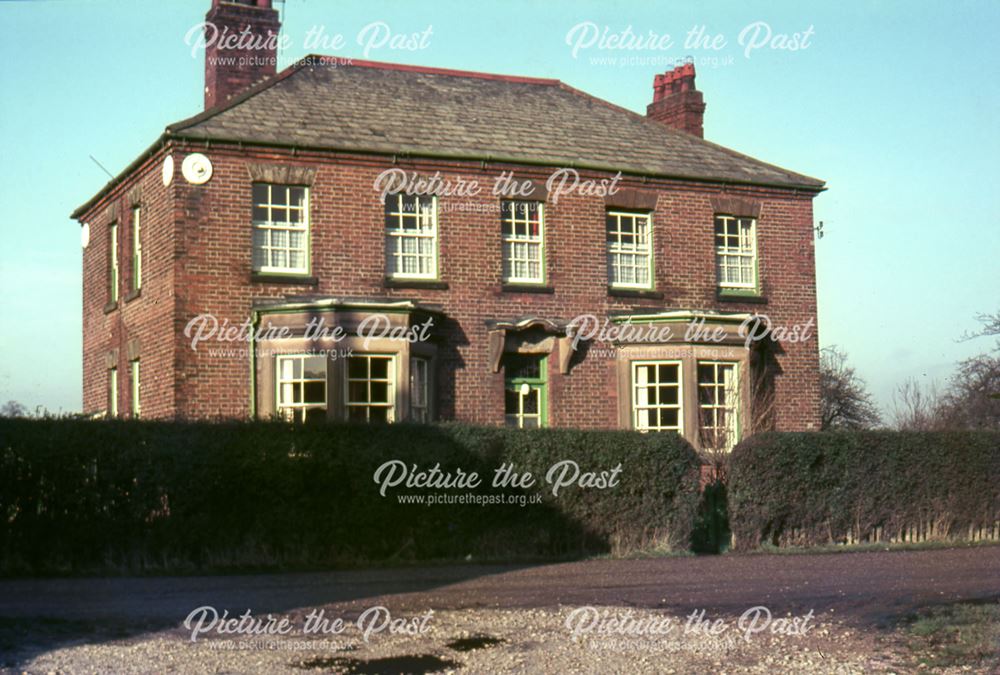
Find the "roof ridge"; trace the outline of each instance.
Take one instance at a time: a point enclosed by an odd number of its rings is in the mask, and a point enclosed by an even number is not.
[[[310,61],[316,59],[321,61],[328,59],[344,62],[342,67],[363,67],[380,69],[464,77],[553,86],[563,84],[560,80],[552,78],[542,78],[529,76],[501,74],[479,71],[455,69],[388,62],[374,61],[327,55],[310,54],[302,59]]]
[[[520,83],[568,87],[558,79],[510,75],[387,62],[371,61],[331,55],[310,54],[296,61],[282,71],[259,82],[221,104],[197,114],[168,125],[165,130],[167,134],[178,131],[205,121],[234,107],[248,99],[288,78],[304,68],[310,68],[332,62],[335,67],[361,67],[462,77],[466,77]],[[605,101],[609,105],[615,105]]]

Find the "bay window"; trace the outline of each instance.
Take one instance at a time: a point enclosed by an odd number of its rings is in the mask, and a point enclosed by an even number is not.
[[[320,355],[283,355],[276,357],[277,385],[277,403],[276,408],[278,415],[290,421],[301,422],[325,418],[327,407],[327,357]]]

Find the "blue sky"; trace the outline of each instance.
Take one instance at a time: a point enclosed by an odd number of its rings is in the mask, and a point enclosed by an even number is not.
[[[497,3],[286,0],[283,31],[291,38],[287,61],[315,51],[361,58],[358,34],[374,22],[383,22],[395,37],[431,31],[424,50],[407,51],[373,46],[368,59],[556,78],[638,112],[650,101],[653,75],[669,68],[651,61],[693,56],[706,102],[705,138],[776,164],[827,180],[829,190],[816,199],[816,219],[825,223],[826,236],[817,242],[820,343],[845,348],[883,407],[904,377],[943,382],[958,360],[990,348],[986,341],[956,342],[962,332],[976,328],[975,313],[998,310],[1000,294],[1000,190],[996,188],[1000,150],[1000,53],[994,43],[1000,24],[1000,2],[858,2],[812,6],[799,2],[513,2]],[[108,180],[90,155],[116,174],[156,138],[166,124],[202,110],[203,61],[183,40],[190,28],[202,21],[210,0],[115,2],[108,0],[0,1],[0,80],[4,248],[0,257],[0,402],[10,399],[56,411],[81,408],[81,296],[79,227],[67,215]],[[584,21],[618,34],[628,27],[642,37],[671,35],[669,49],[613,50],[581,48],[575,57],[566,36]],[[804,49],[746,48],[756,22],[759,37],[810,33]],[[322,26],[327,35],[343,35],[345,46],[336,50],[304,49],[309,29]],[[696,25],[726,41],[719,50],[684,47],[686,34]],[[622,57],[643,57],[648,62],[622,64]]]

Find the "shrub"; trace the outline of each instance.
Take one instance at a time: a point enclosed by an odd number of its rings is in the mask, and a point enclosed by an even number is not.
[[[687,546],[697,501],[697,458],[689,445],[675,435],[563,430],[527,431],[454,425],[290,425],[278,422],[187,423],[183,422],[2,419],[0,427],[0,573],[221,570],[319,567],[438,559],[560,557],[608,551],[613,547]],[[392,459],[427,469],[439,463],[442,471],[477,471],[484,483],[475,490],[394,488],[383,498],[372,478],[377,467]],[[623,467],[618,487],[610,489],[564,488],[555,498],[543,478],[550,465],[567,458],[577,461],[583,471]],[[541,504],[402,504],[397,495],[466,494],[542,495]],[[493,471],[504,463],[512,463],[518,472],[531,471],[537,480],[534,488],[492,488]]]
[[[729,493],[730,521],[736,548],[746,550],[766,544],[821,545],[848,542],[966,538],[973,529],[992,528],[1000,516],[1000,432],[907,432],[873,431],[869,432],[773,433],[754,435],[733,449]]]

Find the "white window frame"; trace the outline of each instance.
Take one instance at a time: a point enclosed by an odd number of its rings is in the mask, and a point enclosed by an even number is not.
[[[630,365],[631,371],[630,375],[632,419],[633,428],[642,432],[655,431],[674,431],[682,436],[684,435],[685,396],[684,387],[684,370],[683,361],[678,359],[667,360],[642,360],[632,361]],[[651,403],[639,404],[639,389],[651,385],[656,387],[663,386],[677,386],[677,404]],[[655,367],[658,374],[658,366],[677,366],[677,383],[647,382],[643,384],[639,383],[638,374],[640,367]],[[659,425],[658,420],[656,425],[640,425],[639,414],[641,410],[658,411],[662,409],[677,409],[677,427],[664,427]],[[657,388],[657,398],[659,393]]]
[[[606,214],[607,263],[609,287],[615,288],[648,290],[654,288],[653,261],[653,220],[651,212],[644,212],[620,210],[609,210]],[[635,264],[627,266],[636,271],[636,277],[639,270],[645,269],[647,279],[646,283],[621,281],[621,260],[623,256],[646,257],[645,267]],[[633,235],[634,239],[632,244],[623,243],[622,219],[632,219],[634,226]],[[639,224],[643,219],[646,223],[644,244],[639,245]],[[613,230],[607,223],[613,218],[615,226]]]
[[[110,302],[117,302],[119,298],[119,277],[120,271],[119,262],[118,239],[119,233],[117,221],[110,225],[109,229],[110,251],[110,279],[109,277]]]
[[[390,423],[395,422],[396,412],[396,355],[383,353],[354,353],[346,359],[344,367],[344,402],[346,418],[351,421],[350,413],[352,408],[365,409],[365,422],[371,422],[371,408],[383,408],[387,409],[385,422]],[[383,383],[387,384],[387,403],[378,402],[374,404],[371,400],[371,382]],[[373,358],[388,360],[387,377],[374,379],[371,376],[371,362]],[[350,384],[364,381],[367,385],[367,401],[353,401],[351,397]],[[367,359],[366,377],[362,378],[351,377],[350,368],[351,362],[356,359]]]
[[[130,385],[131,407],[132,417],[136,418],[140,417],[141,411],[140,389],[141,385],[140,366],[140,359],[135,359],[130,362],[131,367],[130,372]]]
[[[119,413],[118,402],[118,386],[117,367],[111,367],[109,370],[109,389],[108,393],[109,399],[109,408],[108,412],[109,416],[113,418],[118,417]]]
[[[438,205],[436,196],[406,195],[400,193],[386,196],[387,211],[385,215],[386,265],[387,276],[394,279],[438,279]],[[415,258],[418,272],[403,272],[401,262],[404,258]],[[414,240],[417,252],[404,252],[402,248],[404,240]],[[407,211],[403,205],[404,198],[414,198],[416,207],[414,211]],[[430,254],[421,252],[421,242],[431,241]],[[404,228],[404,223],[407,218],[415,219],[416,228]],[[429,272],[419,272],[421,260],[428,260]],[[429,211],[425,210],[424,205],[429,201],[430,207]]]
[[[545,284],[544,218],[544,203],[527,200],[503,200],[501,208],[502,262],[504,283],[519,284]],[[538,274],[519,276],[514,273],[518,265],[523,265],[529,271],[532,263],[537,263]],[[531,225],[536,222],[538,226],[538,233],[535,237],[530,234]],[[517,234],[518,225],[524,226],[525,234]],[[519,206],[524,210],[524,218],[518,217]],[[536,258],[532,259],[531,251],[536,252]],[[509,208],[509,214],[504,213],[504,208]]]
[[[715,216],[713,224],[713,235],[715,242],[717,282],[720,288],[736,290],[756,290],[758,286],[757,273],[758,268],[756,234],[756,219],[747,217],[739,217],[719,214]],[[740,281],[729,281],[725,271],[734,268],[740,270]],[[749,281],[743,280],[743,272],[746,268],[744,261],[749,261]],[[729,225],[735,222],[737,227],[736,235],[729,234]],[[732,246],[728,243],[735,235],[736,245]],[[720,221],[723,226],[723,235],[718,232]],[[720,235],[725,243],[721,245],[718,242]],[[737,261],[736,265],[731,264],[733,260]]]
[[[255,186],[264,186],[268,189],[266,202],[259,202],[252,196],[252,224],[253,230],[251,246],[252,267],[255,272],[267,274],[308,274],[310,269],[310,191],[308,187],[299,185],[257,182],[252,185],[251,192]],[[272,251],[285,251],[287,266],[273,265]],[[302,206],[292,206],[292,190],[303,190]],[[287,244],[283,246],[272,245],[275,233],[284,232],[287,238]],[[286,204],[274,204],[274,192],[277,188],[285,191]],[[274,210],[288,210],[289,220],[273,221]],[[301,266],[291,266],[292,253],[300,250],[302,262]],[[293,233],[302,233],[302,247],[293,247],[291,243]],[[256,265],[256,257],[258,250],[263,250],[266,263],[262,265]],[[265,242],[263,246],[258,246],[255,241],[258,231],[265,235]],[[293,211],[300,213],[300,223],[292,222],[290,216]],[[257,214],[258,209],[265,209],[267,219],[258,219]]]
[[[275,356],[275,411],[278,415],[287,420],[304,422],[309,410],[316,409],[328,411],[328,391],[329,363],[326,356],[318,354],[301,353],[297,354],[284,354]],[[323,382],[323,399],[320,403],[315,401],[309,402],[305,401],[305,395],[306,383]],[[305,366],[305,360],[312,358],[323,359],[323,378],[306,377]],[[300,385],[302,389],[302,395],[303,401],[299,402],[283,400],[285,390],[282,385]],[[283,364],[287,362],[299,362],[301,366],[301,377],[294,377],[294,364],[292,377],[285,377]]]
[[[409,389],[410,407],[410,417],[413,422],[426,423],[430,421],[430,403],[429,399],[430,389],[430,360],[423,357],[410,357],[410,385]]]
[[[142,256],[141,233],[141,206],[137,205],[132,208],[132,276],[131,283],[133,292],[141,289],[142,283]]]
[[[740,372],[739,363],[734,361],[700,360],[695,362],[696,371],[695,378],[698,391],[697,405],[698,409],[698,422],[699,446],[704,442],[702,434],[705,429],[715,430],[722,428],[726,430],[726,440],[724,450],[728,452],[739,442],[740,428],[741,397],[740,384]],[[714,395],[715,403],[707,404],[702,402],[701,393],[703,388],[723,389],[730,404],[721,406],[718,402],[718,392]],[[700,376],[700,369],[704,366],[712,367],[714,379],[711,383],[702,383]],[[720,368],[732,368],[731,386],[727,387],[725,382],[720,382],[719,378]],[[718,413],[721,410],[727,411],[726,418],[726,424],[721,428],[718,424]],[[703,415],[707,410],[711,416],[713,423],[709,426],[703,425]]]

